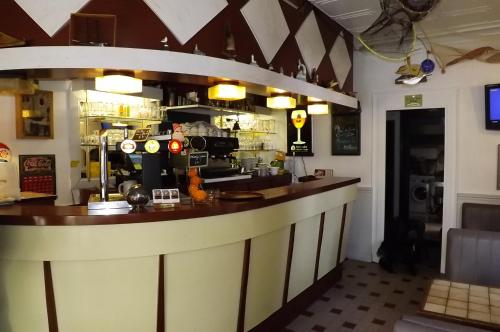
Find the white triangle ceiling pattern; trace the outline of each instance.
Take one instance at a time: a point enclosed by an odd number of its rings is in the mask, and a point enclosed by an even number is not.
[[[329,55],[339,86],[342,89],[346,79],[352,67],[352,64],[347,47],[342,32],[336,39],[332,48]]]
[[[268,64],[271,62],[282,45],[290,33],[287,23],[280,6],[278,0],[250,0],[241,10],[242,13],[258,43]]]
[[[319,69],[318,68],[326,53],[326,49],[318,25],[314,12],[313,10],[311,12],[301,25],[295,36],[298,46],[308,71],[310,74],[313,68]]]
[[[188,41],[228,5],[226,0],[143,0],[174,35],[179,42],[183,45]]]
[[[71,14],[79,11],[84,5],[91,0],[14,0],[51,38],[70,18]]]

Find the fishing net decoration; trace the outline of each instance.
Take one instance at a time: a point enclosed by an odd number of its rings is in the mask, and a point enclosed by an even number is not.
[[[435,6],[439,0],[379,0],[382,11],[380,15],[371,26],[360,34],[357,38],[364,47],[376,55],[386,60],[399,61],[403,60],[411,53],[415,50],[415,43],[417,38],[414,23],[423,19]]]

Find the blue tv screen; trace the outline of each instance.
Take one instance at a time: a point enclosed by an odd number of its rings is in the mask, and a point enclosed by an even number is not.
[[[485,85],[485,104],[486,110],[485,115],[486,125],[486,129],[491,129],[500,130],[500,84]]]

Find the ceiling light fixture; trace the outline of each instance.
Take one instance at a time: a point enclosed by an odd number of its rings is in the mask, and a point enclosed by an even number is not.
[[[290,93],[274,93],[269,97],[267,97],[266,104],[268,108],[279,109],[288,109],[295,108],[296,106],[296,99],[292,97]]]
[[[213,86],[208,89],[208,99],[231,101],[245,99],[246,97],[246,87],[238,85],[238,82],[226,81],[215,83],[217,84]]]
[[[134,93],[138,93],[142,92],[142,80],[134,77],[134,73],[131,71],[105,70],[102,76],[95,78],[95,90],[102,91],[114,93],[121,93],[125,94]]]
[[[312,97],[308,97],[307,113],[311,115],[321,115],[328,114],[329,112],[329,106],[328,102],[322,100],[317,98]]]

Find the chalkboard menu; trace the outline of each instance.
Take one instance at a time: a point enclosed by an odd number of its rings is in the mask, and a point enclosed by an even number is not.
[[[291,156],[295,153],[296,156],[314,156],[312,149],[313,142],[312,141],[312,116],[306,114],[306,118],[300,119],[302,120],[298,128],[294,124],[292,120],[292,114],[295,110],[287,110],[287,151],[286,155]]]
[[[208,165],[208,152],[204,151],[205,152],[193,152],[189,153],[188,160],[188,166],[191,167],[204,167]]]
[[[332,155],[360,155],[360,112],[352,112],[350,113],[332,113]]]
[[[56,184],[55,161],[55,155],[19,155],[20,181],[21,191],[27,191],[50,194],[56,194]]]
[[[133,140],[137,142],[142,142],[146,141],[150,134],[151,128],[140,128],[136,130],[132,139]]]

